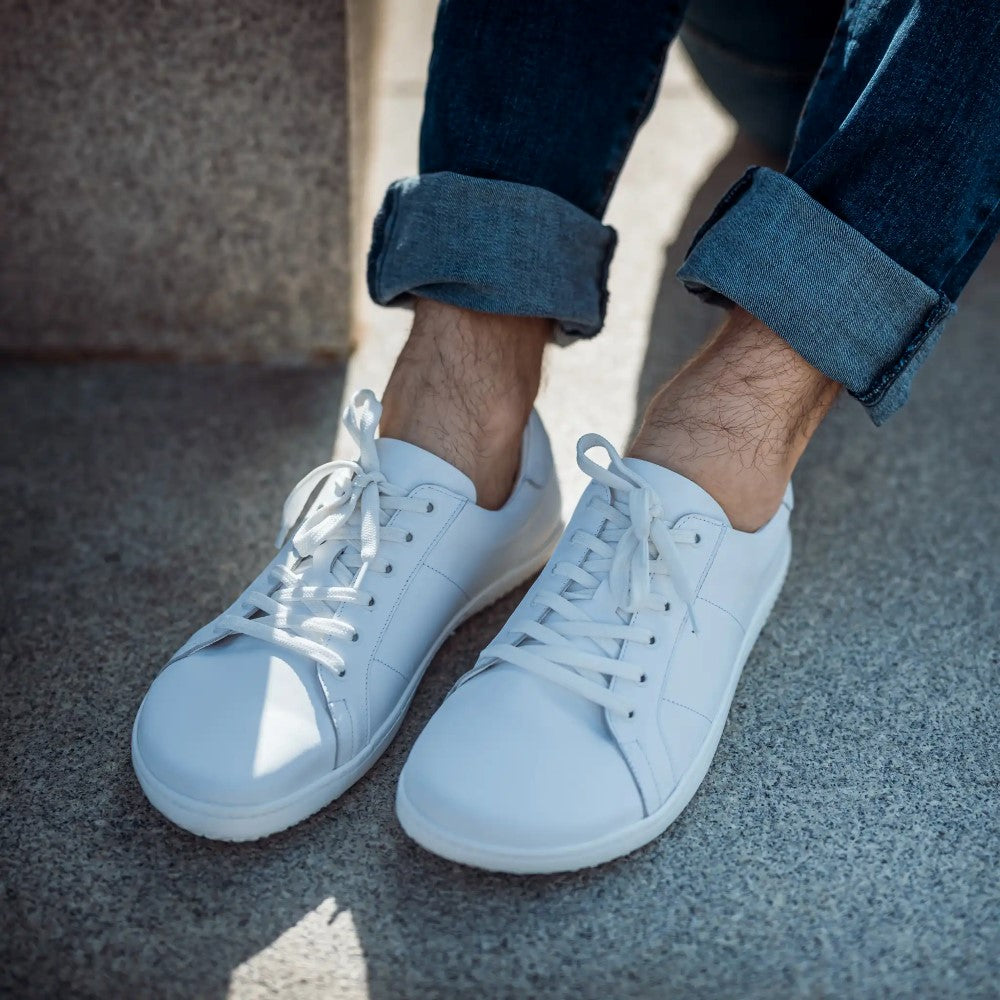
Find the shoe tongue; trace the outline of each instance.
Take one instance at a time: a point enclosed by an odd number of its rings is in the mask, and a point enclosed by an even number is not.
[[[378,438],[375,443],[381,469],[390,483],[403,489],[408,493],[418,486],[430,484],[437,485],[466,497],[473,502],[477,500],[476,488],[468,477],[449,463],[427,451],[402,440],[389,438]]]
[[[701,514],[720,519],[729,524],[728,519],[720,505],[703,489],[692,481],[679,474],[664,467],[644,460],[628,457],[623,459],[624,464],[652,487],[660,499],[664,512],[664,519],[673,525],[680,517],[689,514]]]

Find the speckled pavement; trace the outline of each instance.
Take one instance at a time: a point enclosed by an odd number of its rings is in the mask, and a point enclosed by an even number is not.
[[[403,838],[391,809],[394,781],[419,726],[513,606],[516,594],[471,621],[442,649],[399,737],[372,773],[329,810],[269,841],[237,847],[198,840],[169,826],[144,802],[129,765],[128,730],[143,691],[173,647],[236,592],[264,559],[283,494],[299,473],[328,455],[342,391],[342,371],[95,364],[55,368],[8,366],[2,373],[3,634],[0,992],[23,997],[527,997],[997,997],[1000,941],[997,708],[1000,467],[997,454],[1000,262],[995,254],[979,274],[905,411],[876,433],[858,407],[845,401],[822,430],[798,475],[795,561],[785,590],[745,672],[713,770],[688,809],[663,838],[628,859],[576,875],[527,879],[483,875],[430,857]],[[653,338],[646,380],[664,363]]]
[[[354,185],[349,174],[350,153],[359,153],[355,115],[348,140],[347,0],[214,0],[210,3],[134,3],[129,0],[34,0],[0,7],[0,106],[3,183],[0,187],[0,348],[32,356],[64,357],[74,351],[194,359],[286,360],[347,351],[350,315],[343,288],[351,279],[350,215]]]

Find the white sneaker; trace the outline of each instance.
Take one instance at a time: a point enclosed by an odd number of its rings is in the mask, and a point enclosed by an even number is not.
[[[223,840],[249,840],[272,834],[299,822],[341,795],[376,761],[396,733],[422,674],[443,641],[461,622],[537,572],[560,536],[559,495],[548,439],[537,413],[532,414],[523,438],[521,468],[510,499],[498,512],[477,507],[473,482],[448,463],[406,442],[374,438],[382,407],[368,390],[355,395],[343,422],[360,447],[357,462],[330,461],[304,477],[286,501],[279,554],[225,613],[191,637],[154,681],[139,710],[133,730],[132,753],[136,774],[151,803],[170,820],[195,834]],[[314,502],[306,509],[311,493],[322,484]],[[301,525],[285,537],[304,511]]]
[[[603,437],[587,434],[578,444],[578,464],[592,479],[549,563],[503,630],[451,692],[417,740],[401,773],[396,808],[403,829],[423,847],[448,859],[490,870],[514,873],[547,873],[593,866],[632,851],[661,834],[689,802],[710,767],[743,666],[781,588],[790,558],[791,487],[774,519],[754,534],[733,530],[720,506],[696,484],[655,464],[619,456]],[[599,445],[610,455],[610,468],[601,468],[584,454]]]

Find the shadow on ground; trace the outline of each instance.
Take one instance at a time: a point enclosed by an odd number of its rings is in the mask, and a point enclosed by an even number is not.
[[[130,768],[128,742],[132,716],[149,681],[175,646],[234,595],[264,560],[282,498],[299,474],[328,457],[343,385],[338,372],[93,365],[55,368],[8,366],[2,374],[4,424],[0,492],[5,520],[3,670],[0,982],[19,996],[302,996],[445,997],[995,996],[998,959],[997,563],[1000,550],[996,316],[1000,314],[1000,258],[995,253],[971,285],[962,309],[916,385],[912,405],[877,434],[855,404],[840,405],[805,459],[798,482],[797,555],[787,587],[744,675],[714,768],[688,810],[662,839],[626,860],[570,877],[515,879],[478,874],[425,855],[402,836],[392,811],[393,786],[407,748],[448,687],[514,606],[515,594],[469,623],[441,650],[400,736],[371,774],[330,810],[265,843],[232,847],[198,840],[166,825],[143,800]],[[660,296],[640,396],[676,363],[667,345],[681,331],[701,337],[718,316],[665,288]],[[266,952],[249,972],[233,973],[319,907],[323,917]],[[362,953],[337,953],[345,919],[352,922]],[[728,182],[732,158],[709,183]]]
[[[636,432],[645,407],[659,386],[672,375],[701,346],[725,315],[722,309],[708,307],[683,287],[674,277],[701,226],[727,191],[742,175],[750,163],[782,170],[785,161],[740,132],[729,149],[713,168],[692,198],[685,216],[674,238],[664,252],[662,273],[650,321],[650,330],[636,393],[636,420],[630,439]]]

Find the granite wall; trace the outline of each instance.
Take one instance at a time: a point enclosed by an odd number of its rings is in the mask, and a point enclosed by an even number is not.
[[[132,355],[201,358],[302,360],[342,354],[350,343],[350,269],[362,262],[364,234],[352,233],[352,178],[362,163],[365,73],[376,21],[374,4],[361,0],[165,0],[155,3],[97,0],[0,0],[0,351],[25,355]],[[348,66],[349,47],[358,59],[352,75]]]

